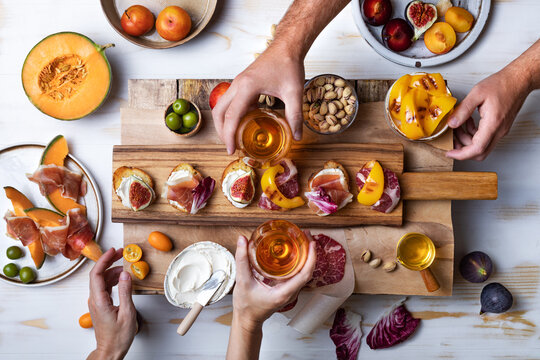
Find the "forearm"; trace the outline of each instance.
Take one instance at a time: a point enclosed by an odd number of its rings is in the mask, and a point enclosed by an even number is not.
[[[292,56],[303,60],[312,44],[320,33],[330,22],[351,0],[295,0],[289,8],[277,27],[275,36],[270,48],[279,48],[284,51],[286,51]]]
[[[509,71],[513,81],[518,81],[523,84],[523,89],[527,94],[536,89],[540,89],[540,40],[538,40],[528,49],[521,55],[508,65],[503,71]]]
[[[233,318],[229,340],[226,359],[229,360],[255,360],[259,358],[259,355],[262,338],[262,324],[250,324],[241,321],[240,316],[237,312],[233,312]]]
[[[120,360],[124,358],[125,357],[125,353],[121,353],[113,354],[106,352],[101,351],[98,348],[88,355],[87,360]]]

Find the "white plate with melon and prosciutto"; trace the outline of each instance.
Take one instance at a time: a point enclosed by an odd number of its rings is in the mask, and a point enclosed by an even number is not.
[[[63,136],[59,134],[48,145],[34,144],[21,144],[9,146],[0,151],[0,209],[4,215],[0,223],[0,232],[3,238],[0,242],[0,279],[11,284],[26,286],[41,286],[56,282],[70,275],[88,258],[96,261],[103,252],[97,243],[102,229],[103,215],[101,196],[96,183],[86,168],[74,157],[69,153],[68,143]],[[12,264],[10,271],[4,271],[7,264]]]

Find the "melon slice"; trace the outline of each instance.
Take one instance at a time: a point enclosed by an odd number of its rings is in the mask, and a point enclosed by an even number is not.
[[[75,120],[88,115],[97,109],[103,102],[109,93],[112,75],[109,63],[104,53],[105,49],[114,44],[100,46],[96,44],[86,36],[72,32],[61,32],[49,36],[45,38],[32,48],[25,60],[22,71],[22,81],[24,90],[30,101],[42,112],[52,117],[62,120]]]
[[[65,159],[70,151],[66,140],[63,135],[57,135],[46,147],[41,158],[40,165],[51,165],[64,166]],[[48,195],[46,197],[50,204],[64,216],[71,209],[76,208],[80,208],[85,215],[86,213],[86,207],[69,198],[64,198],[61,194],[61,190],[57,189]]]
[[[44,208],[33,208],[35,207],[24,210],[25,214],[31,218],[42,227],[46,227],[59,226],[61,225],[60,220],[64,219],[64,216],[52,210]]]

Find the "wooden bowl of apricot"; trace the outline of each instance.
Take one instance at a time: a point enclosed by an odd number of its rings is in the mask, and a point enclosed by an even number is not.
[[[171,48],[185,43],[196,37],[209,23],[217,5],[217,0],[182,0],[168,1],[168,6],[163,6],[163,1],[153,0],[138,0],[135,6],[132,1],[124,0],[100,0],[103,11],[109,23],[122,37],[135,44],[142,47],[156,49],[162,49]]]

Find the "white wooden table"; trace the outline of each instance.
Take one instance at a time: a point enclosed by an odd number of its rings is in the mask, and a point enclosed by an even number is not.
[[[60,132],[68,138],[73,152],[93,173],[103,192],[106,216],[110,218],[111,169],[112,144],[120,144],[120,107],[127,99],[127,80],[131,78],[233,78],[253,60],[253,53],[263,51],[271,23],[277,23],[290,1],[223,0],[210,26],[195,41],[171,50],[145,50],[125,41],[108,25],[97,0],[7,0],[0,3],[0,146],[18,142],[46,142]],[[503,282],[514,294],[515,304],[510,313],[500,316],[478,316],[480,286],[467,283],[457,274],[452,298],[410,298],[408,308],[424,320],[413,338],[403,345],[387,350],[373,351],[363,342],[359,358],[429,358],[486,359],[507,357],[540,358],[540,311],[539,307],[540,255],[540,164],[540,92],[535,92],[527,100],[511,132],[485,162],[458,162],[455,170],[490,170],[499,173],[499,199],[495,201],[454,203],[454,219],[457,261],[470,250],[484,250],[495,261],[496,273],[490,280]],[[107,51],[115,75],[112,93],[105,105],[93,115],[75,122],[62,122],[47,117],[30,105],[22,89],[20,75],[23,60],[32,46],[47,34],[71,29],[87,35],[98,43],[115,42],[116,47]],[[0,359],[82,359],[95,345],[93,331],[81,329],[76,320],[87,310],[88,276],[91,265],[89,261],[71,277],[51,286],[29,290],[0,283]],[[184,317],[187,312],[171,307],[162,296],[136,296],[135,303],[146,322],[128,354],[128,359],[224,359],[232,309],[230,297],[204,311],[187,337],[176,336],[176,319]],[[478,81],[501,68],[537,40],[540,34],[540,3],[536,0],[494,0],[491,18],[480,40],[470,51],[453,63],[429,71],[441,71],[460,99]],[[376,54],[357,33],[349,5],[328,27],[316,41],[306,60],[307,78],[319,73],[335,72],[347,78],[395,78],[412,70],[391,63]],[[311,336],[304,336],[285,326],[283,318],[274,315],[265,325],[261,359],[334,359],[334,347],[328,335],[329,324]],[[364,333],[368,332],[380,313],[397,300],[395,296],[352,296],[345,305],[364,315]],[[105,248],[122,245],[122,225],[106,222],[101,242]]]

